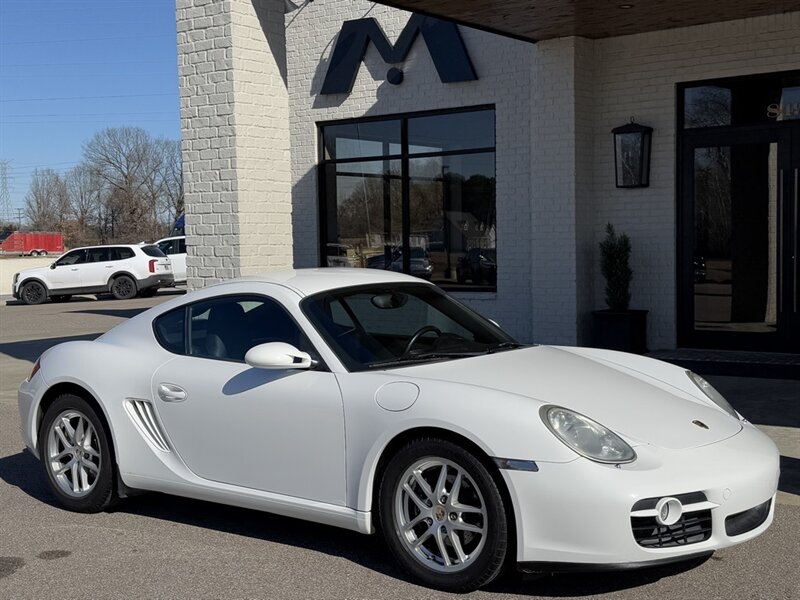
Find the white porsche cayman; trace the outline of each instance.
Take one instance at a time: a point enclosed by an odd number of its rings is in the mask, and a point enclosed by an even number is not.
[[[53,493],[70,510],[98,512],[135,490],[152,490],[263,510],[369,533],[381,530],[394,556],[414,577],[436,588],[465,592],[491,581],[507,561],[531,572],[647,565],[690,558],[754,538],[771,524],[779,472],[779,454],[771,441],[743,418],[702,378],[681,368],[634,355],[592,349],[521,346],[499,328],[425,281],[389,272],[345,268],[287,272],[221,283],[162,304],[125,322],[94,341],[64,342],[43,354],[18,392],[22,434],[27,447],[40,459]]]

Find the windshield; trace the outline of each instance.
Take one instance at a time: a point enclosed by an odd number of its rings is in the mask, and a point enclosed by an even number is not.
[[[324,292],[310,297],[302,302],[303,311],[331,348],[350,371],[356,371],[461,358],[520,347],[517,343],[497,326],[459,303],[434,286],[413,284],[368,286]]]

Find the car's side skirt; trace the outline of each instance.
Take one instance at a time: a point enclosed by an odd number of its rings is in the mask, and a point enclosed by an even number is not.
[[[176,482],[127,473],[120,473],[125,485],[132,489],[155,491],[190,498],[257,510],[343,528],[366,534],[374,533],[370,512],[359,511],[346,507],[257,490],[217,483],[213,483],[208,486],[202,486],[184,482]]]

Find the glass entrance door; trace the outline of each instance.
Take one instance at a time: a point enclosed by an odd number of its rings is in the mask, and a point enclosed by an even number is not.
[[[770,127],[686,133],[682,138],[681,160],[679,342],[681,346],[793,352],[800,351],[800,335],[798,253],[798,170],[800,166],[800,130],[796,127]]]

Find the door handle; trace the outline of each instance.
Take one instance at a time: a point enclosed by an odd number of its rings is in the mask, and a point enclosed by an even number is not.
[[[108,269],[112,269],[115,267],[112,265],[106,265],[105,268]]]
[[[160,399],[166,402],[181,402],[187,399],[187,392],[182,388],[174,384],[166,383],[160,383],[158,387],[158,395]]]
[[[72,268],[69,270],[73,271],[77,271],[80,269],[76,268]]]

